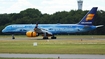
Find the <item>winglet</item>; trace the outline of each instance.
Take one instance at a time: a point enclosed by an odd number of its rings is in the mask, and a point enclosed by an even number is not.
[[[81,20],[78,24],[85,25],[92,25],[94,18],[94,17],[96,14],[97,8],[99,7],[93,7]]]

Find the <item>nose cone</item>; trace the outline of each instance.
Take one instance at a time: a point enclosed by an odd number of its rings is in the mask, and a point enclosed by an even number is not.
[[[3,28],[2,33],[5,33],[5,30]]]
[[[4,30],[3,28],[2,33],[8,33],[8,32],[5,28]]]

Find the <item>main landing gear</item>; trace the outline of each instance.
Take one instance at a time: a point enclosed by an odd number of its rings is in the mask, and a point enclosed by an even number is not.
[[[44,35],[43,39],[48,39],[48,36],[46,34],[48,33],[44,33]],[[52,39],[56,39],[56,38],[53,34],[51,38]]]
[[[51,39],[56,39],[56,37],[54,36],[52,36]],[[42,38],[44,39],[48,39],[48,36],[44,37]]]
[[[44,39],[48,39],[48,36],[44,37],[42,38]]]
[[[49,39],[47,35],[46,37],[43,37],[43,39]],[[51,39],[56,39],[56,37],[54,36],[52,36]]]
[[[44,35],[43,39],[48,39],[48,36],[46,34],[48,33],[44,33]]]
[[[52,39],[56,39],[56,37],[54,35],[50,38]]]

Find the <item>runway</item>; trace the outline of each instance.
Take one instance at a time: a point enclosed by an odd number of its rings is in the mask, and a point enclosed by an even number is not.
[[[5,58],[54,58],[67,59],[73,58],[74,59],[78,59],[76,58],[81,59],[105,59],[105,55],[89,55],[75,54],[0,54],[0,57]]]
[[[84,36],[78,35],[57,35],[56,37],[58,38],[54,40],[82,40],[80,39],[87,40],[105,40],[105,36],[103,35],[104,36],[96,35],[82,35]],[[9,35],[3,35],[5,36],[0,36],[0,40],[44,40],[42,39],[43,37],[42,36],[36,37],[28,37],[24,35],[23,36],[19,35],[15,35],[15,39],[12,39],[11,35],[7,36]],[[47,40],[52,40],[49,36],[49,39]],[[4,38],[5,37],[7,38]]]

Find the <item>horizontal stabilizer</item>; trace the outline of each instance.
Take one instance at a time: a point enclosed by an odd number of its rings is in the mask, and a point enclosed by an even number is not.
[[[99,25],[97,26],[96,27],[96,28],[104,26],[105,25]]]

